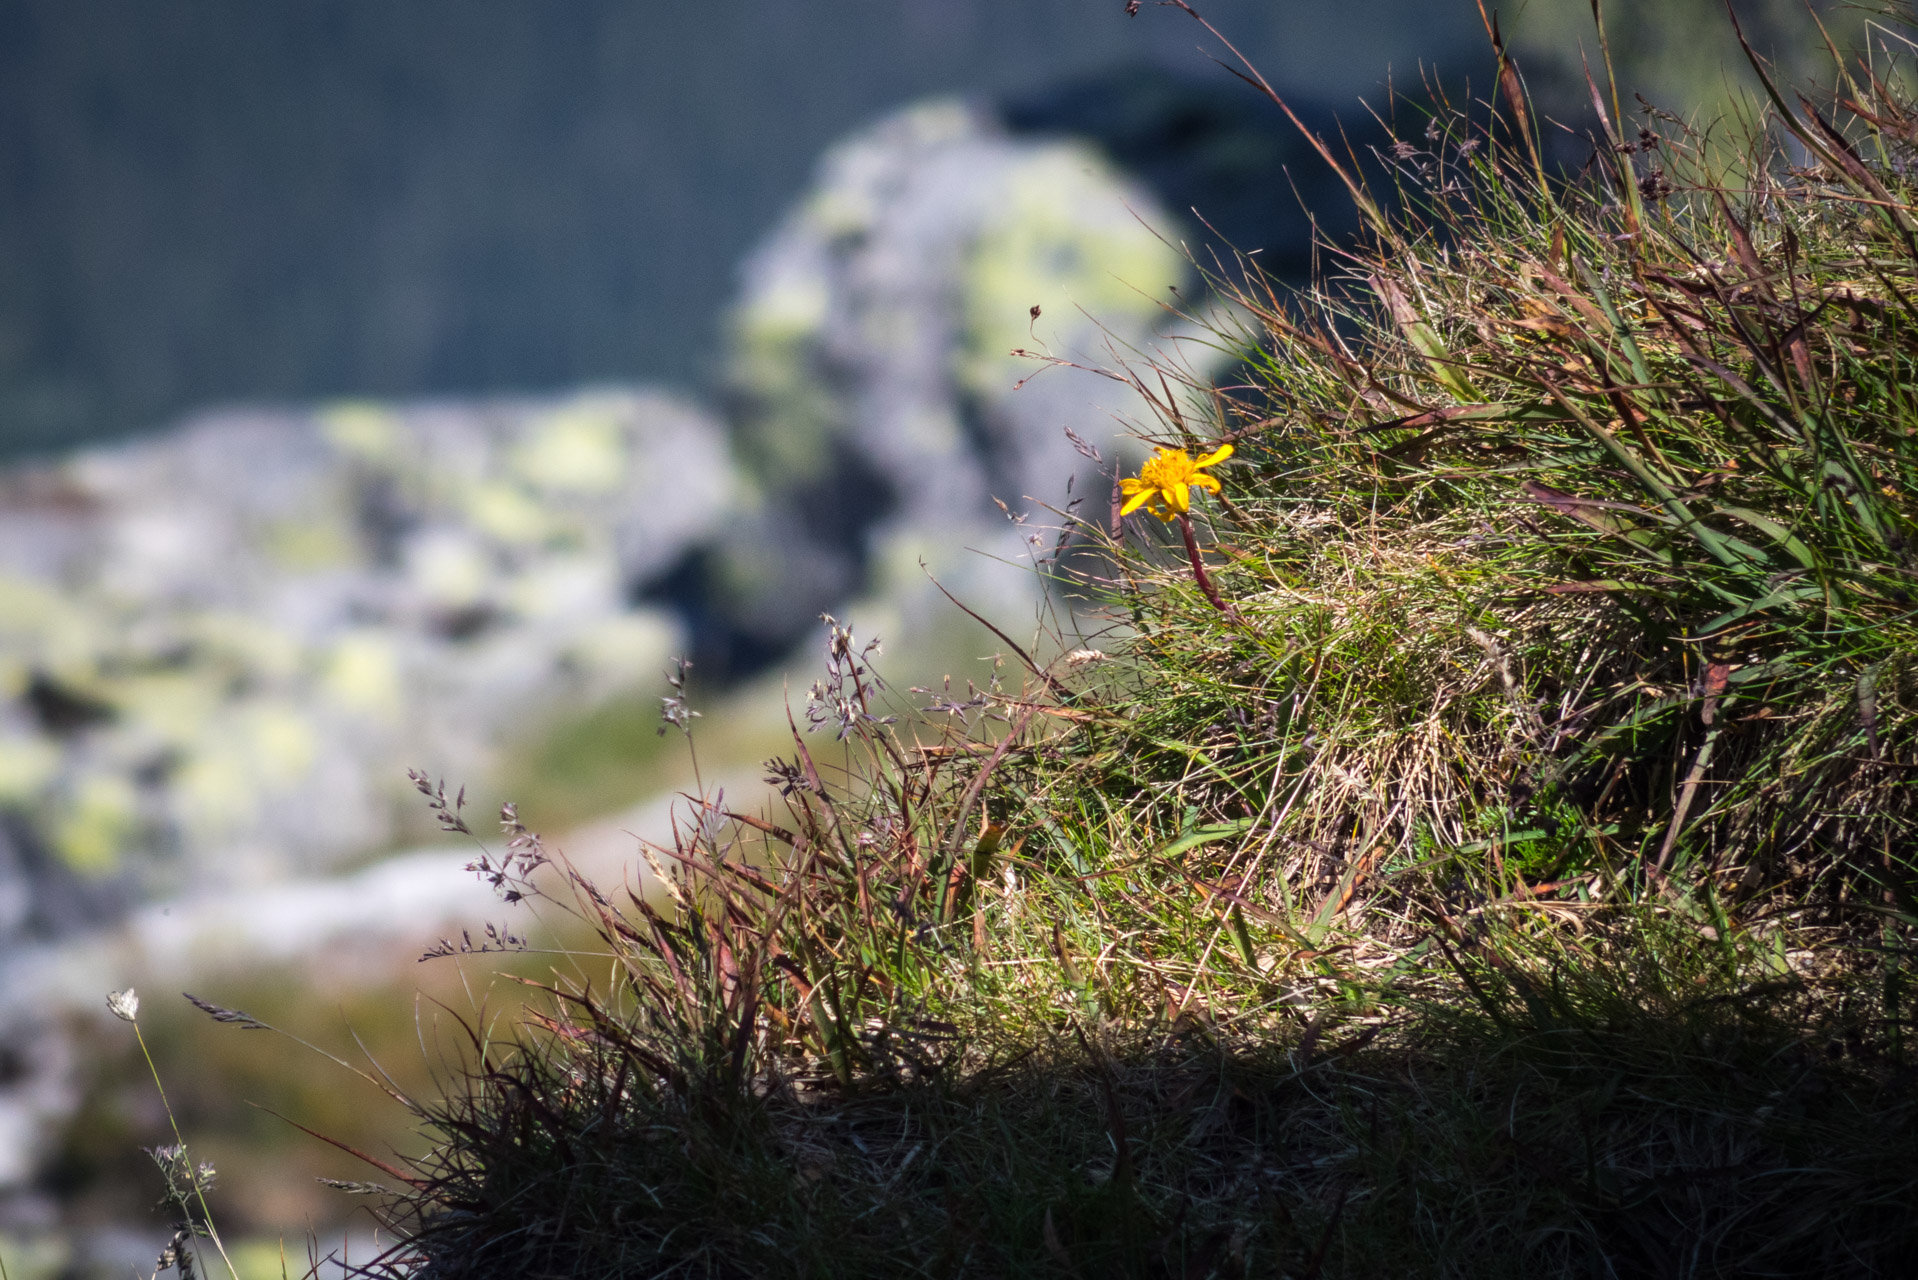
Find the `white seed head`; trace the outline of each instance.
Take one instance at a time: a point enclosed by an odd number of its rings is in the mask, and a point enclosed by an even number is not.
[[[124,1021],[131,1023],[136,1021],[139,1004],[139,1000],[135,989],[130,987],[122,991],[109,993],[106,998],[107,1007],[117,1017]]]
[[[1107,655],[1098,649],[1083,648],[1075,650],[1068,654],[1066,660],[1069,666],[1076,667],[1099,662],[1106,660]]]

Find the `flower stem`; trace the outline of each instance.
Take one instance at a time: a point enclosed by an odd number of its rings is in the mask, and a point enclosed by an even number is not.
[[[1203,563],[1200,551],[1189,516],[1181,513],[1177,520],[1197,584],[1210,603],[1229,619],[1236,622],[1240,620],[1237,611],[1221,597]]]
[[[186,1144],[168,1100],[156,1065],[137,1022],[132,1021],[137,1042],[155,1083],[161,1102],[186,1166],[186,1175],[199,1206],[207,1235],[213,1243],[233,1280],[239,1280],[239,1273],[232,1262],[214,1225],[201,1180],[188,1157]],[[176,1191],[176,1199],[187,1217],[188,1237],[192,1237],[193,1220],[190,1205]]]

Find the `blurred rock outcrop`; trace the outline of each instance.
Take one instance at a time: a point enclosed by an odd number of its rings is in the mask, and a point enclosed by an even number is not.
[[[723,521],[735,487],[722,427],[694,405],[653,392],[600,390],[549,399],[217,413],[157,437],[7,474],[0,482],[0,889],[0,940],[100,920],[109,901],[323,870],[391,844],[408,763],[474,781],[486,777],[492,750],[518,725],[656,677],[678,637],[670,614],[629,603]]]
[[[744,266],[727,359],[726,420],[663,392],[610,388],[554,397],[222,411],[148,438],[0,473],[0,946],[103,920],[128,903],[205,884],[259,882],[335,866],[392,844],[407,764],[463,781],[485,781],[492,750],[518,726],[655,677],[683,630],[733,672],[761,665],[848,598],[906,590],[920,560],[964,580],[968,565],[1017,559],[1073,501],[1108,502],[1110,455],[1137,403],[1129,387],[1076,366],[1111,366],[1175,333],[1189,275],[1174,220],[1152,196],[1080,141],[1010,134],[993,109],[954,100],[909,107],[849,139],[822,158],[814,186]],[[1030,570],[1013,569],[1008,598],[1032,598]]]
[[[1010,135],[985,108],[945,100],[896,113],[828,153],[812,189],[744,267],[728,360],[729,429],[710,413],[659,392],[611,389],[550,398],[220,412],[143,440],[0,474],[0,942],[110,915],[113,900],[326,868],[391,843],[401,769],[415,762],[462,781],[486,778],[489,749],[524,721],[656,676],[686,617],[736,671],[783,651],[822,611],[873,588],[872,566],[1019,545],[994,499],[1037,523],[1108,483],[1067,433],[1108,452],[1135,400],[1127,387],[1088,372],[1011,354],[1016,347],[1084,365],[1110,365],[1168,333],[1187,273],[1167,211],[1085,144]]]
[[[850,595],[866,584],[868,567],[907,546],[934,544],[1000,552],[1006,520],[995,500],[1043,525],[1076,498],[1107,499],[1087,451],[1109,447],[1138,403],[1130,389],[1094,373],[1175,333],[1191,271],[1177,243],[1179,224],[1153,196],[1083,141],[1013,136],[992,109],[955,100],[926,103],[889,117],[826,153],[811,190],[745,264],[727,362],[728,413],[747,485],[742,511],[708,556],[693,604],[702,640],[731,647],[735,665],[782,648],[811,623],[821,601]]]

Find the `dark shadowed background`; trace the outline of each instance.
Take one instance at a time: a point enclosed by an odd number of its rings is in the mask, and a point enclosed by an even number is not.
[[[1028,95],[1092,72],[1148,64],[1205,74],[1197,25],[1167,10],[1124,19],[1118,0],[844,0],[827,3],[670,3],[666,1],[350,0],[263,5],[240,0],[11,0],[0,6],[0,450],[19,452],[142,428],[205,401],[552,387],[601,378],[700,379],[738,258],[797,190],[824,144],[893,104],[942,92]],[[1405,80],[1423,59],[1464,62],[1482,40],[1472,7],[1410,0],[1217,0],[1206,12],[1276,79],[1303,94],[1352,107],[1394,67]]]
[[[1167,9],[1123,19],[1120,0],[882,0],[673,2],[669,0],[314,0],[264,5],[243,0],[7,0],[0,4],[0,453],[34,451],[153,425],[186,407],[212,401],[551,387],[601,378],[700,379],[736,260],[794,193],[823,145],[890,105],[940,92],[1028,95],[1090,73],[1151,64],[1192,76],[1208,73],[1195,23]],[[1390,74],[1403,89],[1433,64],[1460,74],[1484,62],[1479,13],[1465,0],[1213,0],[1204,9],[1278,83],[1354,117]],[[1668,99],[1710,97],[1729,47],[1716,4],[1613,3],[1615,44]],[[1589,36],[1585,0],[1506,5],[1505,27],[1551,40]],[[1786,0],[1742,0],[1737,6],[1763,39],[1792,21]]]

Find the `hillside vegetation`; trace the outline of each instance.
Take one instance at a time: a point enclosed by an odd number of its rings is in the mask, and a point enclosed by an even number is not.
[[[658,901],[584,884],[514,824],[499,883],[581,915],[607,950],[556,977],[547,1012],[518,1039],[474,1038],[468,1074],[420,1114],[440,1143],[388,1207],[404,1236],[389,1265],[425,1276],[1197,1276],[1889,1275],[1918,1253],[1918,1128],[1910,1047],[1918,757],[1918,345],[1918,111],[1885,62],[1905,47],[1887,44],[1803,98],[1777,87],[1749,128],[1705,135],[1593,85],[1594,160],[1568,179],[1548,170],[1516,76],[1502,61],[1496,104],[1396,103],[1397,142],[1366,168],[1329,148],[1370,228],[1359,249],[1327,248],[1322,284],[1302,294],[1237,287],[1215,335],[1240,358],[1242,378],[1198,386],[1161,359],[1120,369],[1161,411],[1153,442],[1195,457],[1232,444],[1217,497],[1190,489],[1191,526],[1095,496],[1067,516],[1053,568],[1086,629],[1016,644],[984,685],[888,691],[871,647],[830,621],[825,671],[772,775],[784,799],[766,815],[699,798],[676,849],[657,851]]]

